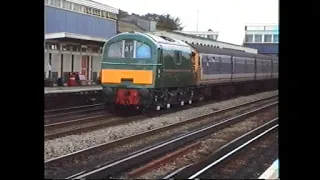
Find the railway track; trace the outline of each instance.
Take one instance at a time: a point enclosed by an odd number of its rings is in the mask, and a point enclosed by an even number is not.
[[[261,143],[268,138],[273,135],[272,140],[273,142],[275,139],[278,127],[278,118],[276,118],[268,122],[253,130],[239,137],[223,146],[217,150],[213,153],[206,159],[200,162],[190,165],[186,166],[175,171],[162,178],[163,179],[168,179],[172,178],[177,179],[193,179],[198,178],[202,179],[223,178],[254,178],[254,173],[251,172],[251,177],[242,177],[243,172],[239,174],[234,173],[240,168],[241,164],[243,165],[245,154],[250,154],[251,157],[259,158],[259,156],[252,155],[252,149],[257,148],[266,148],[266,145],[262,145]],[[268,145],[274,145],[270,141]],[[235,164],[240,160],[241,162],[236,165]],[[230,176],[231,173],[234,176]]]
[[[128,117],[116,117],[109,114],[100,114],[83,118],[56,123],[45,125],[45,140],[49,140],[69,135],[86,132],[107,127],[114,126],[126,123],[129,123],[137,120],[141,120],[158,116],[183,109],[183,110],[197,106],[199,107],[212,102],[204,102],[202,103],[196,104],[192,106],[187,106],[175,109],[169,109],[162,111],[156,113],[151,115],[150,114],[146,115],[139,115]],[[263,99],[246,104],[243,104],[241,107],[262,101],[269,100],[278,96],[272,96]]]
[[[98,112],[104,110],[105,106],[104,107],[104,103],[99,103],[101,104],[97,104],[82,106],[72,107],[68,108],[60,109],[49,110],[45,111],[45,124],[61,122],[61,121],[65,121],[69,119],[79,118],[83,116],[85,114]]]
[[[202,138],[219,130],[227,127],[243,120],[258,113],[277,105],[277,103],[272,103],[251,111],[222,121],[218,123],[204,127],[200,129],[175,138],[171,140],[159,144],[136,152],[124,157],[89,170],[90,171],[85,171],[69,177],[67,178],[78,179],[110,178],[117,178],[124,172],[133,167],[138,166],[166,153],[173,151],[188,144],[193,142],[198,139]]]
[[[140,161],[147,158],[140,157],[153,157],[170,150],[174,147],[180,146],[188,142],[212,132],[224,127],[240,121],[257,113],[273,107],[277,105],[277,103],[272,103],[256,109],[226,120],[217,123],[212,125],[213,122],[217,122],[219,119],[224,118],[230,114],[230,111],[234,111],[238,110],[238,112],[234,112],[234,114],[250,110],[250,108],[245,109],[246,106],[253,106],[251,109],[259,104],[261,106],[262,101],[270,101],[278,96],[274,96],[247,103],[214,112],[195,118],[186,120],[173,124],[168,125],[163,127],[120,139],[110,142],[98,145],[85,149],[62,156],[45,161],[46,172],[46,176],[52,178],[61,178],[82,176],[88,178],[100,177],[101,173],[100,172],[113,172],[113,170],[118,169],[123,165],[123,162],[133,165],[139,163],[143,163]],[[111,162],[114,161],[112,166],[105,165],[102,169],[100,167],[99,173],[93,173],[93,171],[83,173],[78,175],[70,176],[73,173],[79,172],[107,161]],[[155,147],[149,148],[145,151],[141,151],[141,147],[145,146],[146,143],[152,144],[161,142],[173,136],[179,136],[179,138],[158,146],[158,150],[153,151]],[[135,150],[140,151],[129,158],[125,158],[119,161],[115,160],[119,157],[125,155]],[[191,129],[198,128],[202,126],[202,130],[194,131],[190,134]],[[112,173],[108,175],[102,175],[105,177],[113,174]],[[207,128],[203,128],[204,124],[206,124]],[[240,112],[240,108],[244,108]],[[177,144],[173,146],[173,142]],[[110,167],[112,171],[108,171]],[[104,168],[108,166],[107,170]],[[181,135],[187,133],[187,135]]]

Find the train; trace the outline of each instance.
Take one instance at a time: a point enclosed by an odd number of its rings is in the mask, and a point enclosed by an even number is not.
[[[144,111],[151,109],[159,110],[169,108],[173,106],[182,106],[213,97],[221,96],[239,91],[252,90],[266,87],[267,88],[277,88],[278,72],[278,57],[259,54],[254,54],[233,50],[193,44],[189,44],[183,41],[163,36],[159,36],[148,33],[134,32],[127,32],[118,34],[111,38],[104,44],[102,56],[101,75],[101,83],[104,101],[109,111],[114,112],[116,109],[126,107]]]

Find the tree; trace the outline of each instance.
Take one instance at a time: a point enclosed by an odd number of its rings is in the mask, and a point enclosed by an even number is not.
[[[128,12],[124,11],[119,9],[119,16],[118,14],[119,18],[121,18],[125,17],[129,15]]]
[[[134,15],[146,20],[152,20],[157,21],[157,26],[156,28],[160,30],[172,31],[173,30],[181,30],[185,27],[183,27],[179,17],[173,18],[170,14],[162,15],[157,14],[153,13],[148,13],[144,15],[141,15],[133,13],[130,15]],[[129,14],[128,12],[121,10],[119,10],[119,18],[122,18],[128,16]]]
[[[162,30],[166,30],[170,31],[175,30],[181,30],[185,27],[183,27],[179,17],[173,18],[170,14],[162,15],[148,13],[148,14],[143,15],[144,18],[149,20],[153,20],[157,21],[157,29]]]

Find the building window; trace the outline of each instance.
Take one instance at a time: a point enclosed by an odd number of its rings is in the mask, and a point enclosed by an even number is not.
[[[85,12],[88,14],[92,14],[92,8],[88,7],[85,7]]]
[[[273,38],[273,42],[279,42],[279,36],[278,35],[274,35]]]
[[[93,15],[100,16],[100,10],[96,9],[93,9]]]
[[[49,4],[49,0],[45,0],[45,4]]]
[[[50,3],[50,5],[58,7],[60,7],[60,0],[51,0]]]
[[[247,30],[264,30],[264,26],[247,26]]]
[[[255,41],[253,42],[262,42],[262,35],[255,35]]]
[[[265,30],[276,30],[277,28],[277,26],[267,26],[266,25]]]
[[[105,18],[107,17],[107,12],[103,11],[102,10],[101,16]]]
[[[245,38],[245,42],[253,42],[253,35],[246,35]]]
[[[116,14],[108,13],[108,18],[113,19],[117,19],[117,18]]]
[[[72,5],[71,7],[72,3],[70,2],[65,0],[61,2],[63,3],[63,8],[70,10],[72,10]]]
[[[82,10],[82,9],[81,5],[74,3],[73,8],[74,11],[81,12]]]
[[[264,42],[272,42],[272,35],[264,35]]]

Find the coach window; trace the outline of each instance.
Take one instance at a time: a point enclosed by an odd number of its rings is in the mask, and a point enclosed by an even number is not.
[[[235,73],[240,74],[245,73],[245,61],[243,59],[237,58],[236,57],[235,64],[236,67],[235,68]]]
[[[249,67],[248,69],[248,63],[246,59],[244,61],[244,71],[245,73],[249,73],[248,71]]]
[[[122,41],[118,42],[117,42],[110,45],[108,51],[108,57],[119,58],[123,57],[122,56],[123,49],[122,48],[122,43],[123,45]]]
[[[250,59],[248,59],[246,60],[247,64],[247,67],[248,71],[246,72],[250,73],[254,73],[254,61]]]
[[[264,71],[264,66],[263,68],[264,64],[263,61],[260,60],[258,63],[258,71],[259,73],[263,73]]]
[[[207,59],[207,64],[211,64],[208,67],[208,72],[211,74],[220,74],[221,72],[221,62],[220,57],[216,56],[212,56],[211,58],[210,55]]]
[[[221,74],[231,74],[231,62],[230,57],[220,57],[221,61]]]
[[[146,59],[151,58],[151,47],[148,45],[144,43],[137,41],[136,42],[136,51],[135,55],[136,53],[136,58],[141,58]]]

